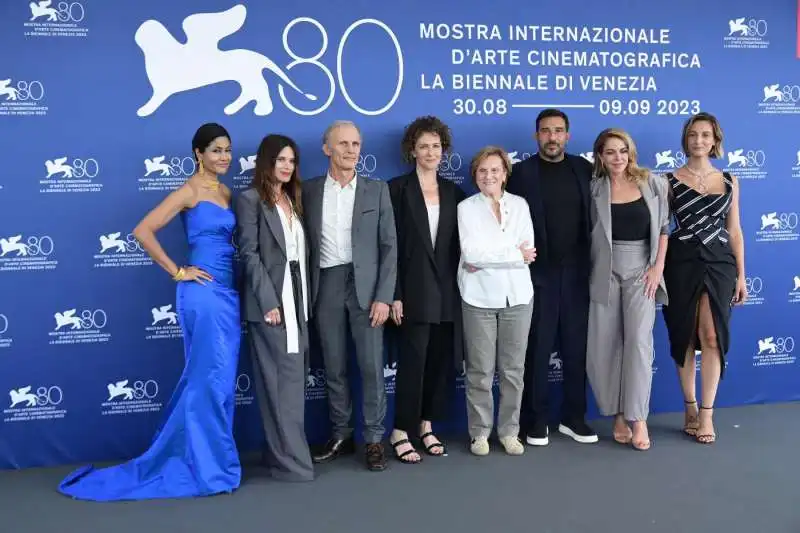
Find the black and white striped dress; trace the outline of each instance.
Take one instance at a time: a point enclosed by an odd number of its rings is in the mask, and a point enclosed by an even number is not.
[[[737,269],[735,257],[729,243],[729,235],[726,224],[732,201],[733,182],[730,174],[722,173],[726,191],[721,194],[703,194],[679,180],[670,172],[667,176],[671,188],[670,205],[676,224],[670,237],[665,263],[664,278],[670,304],[664,307],[664,315],[669,337],[671,355],[678,365],[683,366],[687,350],[691,347],[701,349],[698,333],[697,306],[702,293],[707,293],[716,330],[718,346],[722,359],[722,369],[724,374],[724,360],[730,344],[729,320],[737,279]]]

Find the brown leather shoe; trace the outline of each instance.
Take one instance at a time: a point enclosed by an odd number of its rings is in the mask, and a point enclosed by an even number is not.
[[[384,447],[382,443],[368,443],[365,447],[365,455],[367,468],[372,471],[381,471],[385,469],[387,465],[387,459],[385,453]]]
[[[341,440],[343,439],[333,439],[328,441],[323,449],[311,458],[314,463],[326,463],[331,461],[342,455],[351,454],[355,452],[355,446],[352,438]]]

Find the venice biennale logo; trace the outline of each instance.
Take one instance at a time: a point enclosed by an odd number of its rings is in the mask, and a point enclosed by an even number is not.
[[[235,33],[243,26],[246,16],[246,7],[240,4],[222,12],[193,14],[184,19],[183,28],[187,38],[186,44],[182,44],[173,37],[163,24],[155,20],[148,20],[141,24],[135,34],[135,41],[144,54],[146,73],[153,90],[152,98],[136,112],[141,118],[151,115],[172,95],[226,81],[235,81],[241,86],[241,93],[237,99],[225,107],[224,112],[229,115],[235,114],[251,101],[256,101],[254,113],[259,116],[268,115],[274,110],[269,88],[262,72],[265,68],[274,73],[286,84],[310,100],[315,101],[316,97],[301,91],[280,67],[264,55],[246,49],[220,50],[218,46],[220,40]]]
[[[222,39],[236,33],[243,27],[247,14],[246,6],[238,4],[225,11],[189,14],[183,21],[182,27],[186,37],[184,45],[160,22],[152,19],[142,23],[135,32],[134,40],[143,53],[145,71],[153,92],[150,99],[136,111],[139,117],[149,117],[169,99],[178,94],[225,82],[236,82],[240,89],[240,95],[223,109],[227,115],[233,115],[254,101],[253,113],[258,116],[270,115],[274,108],[270,85],[265,76],[265,69],[277,77],[277,96],[286,108],[298,115],[309,116],[320,114],[330,107],[338,91],[348,106],[358,113],[371,116],[383,114],[393,106],[401,92],[404,76],[404,62],[402,48],[393,30],[382,21],[371,18],[359,18],[346,27],[337,41],[317,19],[303,16],[294,18],[285,25],[281,34],[281,45],[291,61],[282,67],[260,52],[247,49],[220,50],[219,44]],[[357,74],[364,47],[375,49],[374,36],[364,37],[360,43],[347,46],[357,29],[363,26],[373,26],[385,33],[393,46],[395,54],[381,62],[388,66],[394,64],[397,68],[379,72],[370,69],[367,73],[371,83],[370,106],[357,102],[346,88],[356,83],[345,79]],[[317,77],[313,93],[303,91],[291,80],[288,73],[298,66],[311,69]],[[320,46],[308,51],[307,38],[299,48],[291,37],[293,28],[300,25],[309,26],[319,35]],[[329,43],[331,52],[335,51],[335,67],[329,67],[322,58],[329,52]],[[383,100],[384,88],[392,94]],[[159,162],[154,160],[150,163],[154,169]]]

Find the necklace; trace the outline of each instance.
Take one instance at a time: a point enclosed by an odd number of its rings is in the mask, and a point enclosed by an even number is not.
[[[203,180],[203,184],[202,186],[207,189],[215,192],[219,190],[220,184],[219,180]]]
[[[717,171],[712,166],[712,169],[707,171],[703,173],[700,173],[692,169],[687,165],[683,167],[694,177],[698,190],[700,190],[702,194],[706,194],[708,192],[708,188],[706,180],[707,177]]]

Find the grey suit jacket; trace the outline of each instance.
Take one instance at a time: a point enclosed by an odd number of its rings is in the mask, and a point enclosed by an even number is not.
[[[607,305],[610,298],[610,283],[612,272],[612,241],[610,187],[608,178],[592,178],[590,186],[592,200],[591,213],[591,256],[592,266],[590,280],[590,294],[592,300]],[[652,266],[656,261],[660,235],[669,235],[670,229],[668,194],[668,184],[665,178],[651,174],[646,182],[639,186],[650,213],[650,244],[649,265]],[[656,295],[656,301],[667,305],[667,293],[662,276]]]
[[[393,209],[387,184],[382,181],[359,176],[357,180],[352,219],[352,261],[355,277],[356,294],[360,307],[366,311],[374,301],[392,304],[397,274],[397,242]],[[328,176],[321,176],[303,182],[303,204],[310,251],[310,280],[311,285],[310,300],[312,308],[316,302],[319,286],[324,184]]]
[[[277,206],[269,207],[260,198],[257,191],[251,188],[239,194],[235,201],[240,259],[244,268],[244,279],[241,295],[244,319],[248,321],[263,322],[265,313],[279,307],[283,316],[281,301],[287,259],[285,238]],[[306,261],[308,261],[308,245],[306,247]],[[282,324],[286,323],[282,315]]]

